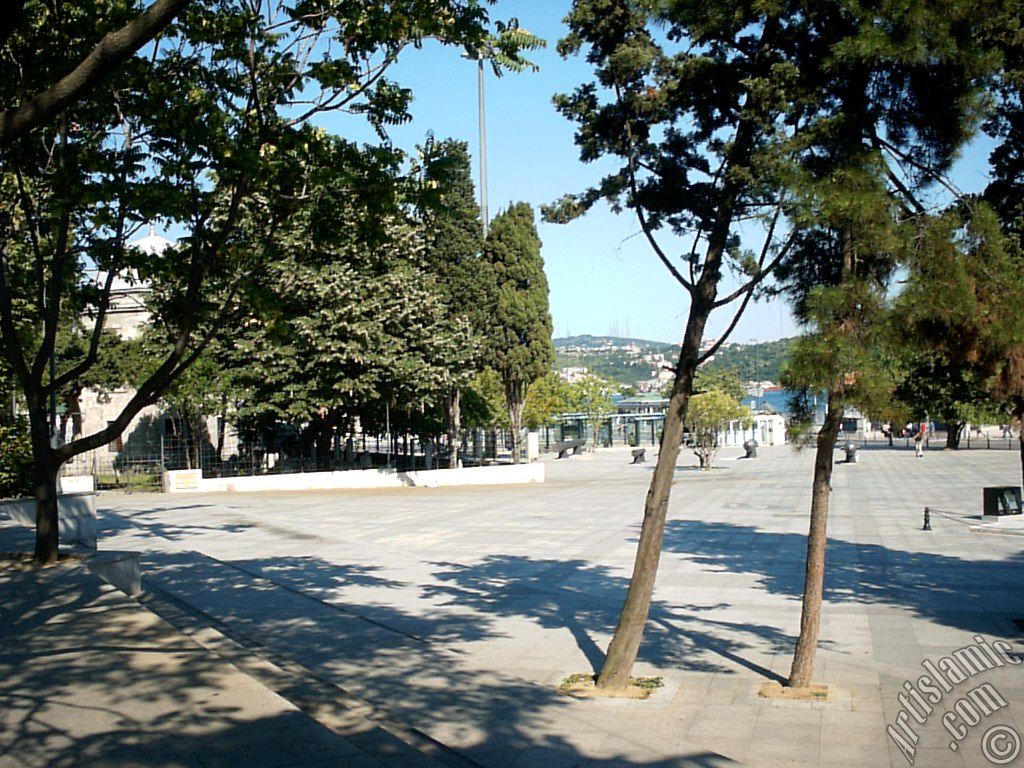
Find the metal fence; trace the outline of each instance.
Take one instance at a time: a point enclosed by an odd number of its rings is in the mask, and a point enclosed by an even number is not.
[[[161,489],[164,471],[201,468],[205,477],[233,477],[323,471],[337,471],[388,467],[403,471],[447,467],[450,453],[447,445],[441,440],[421,440],[412,435],[386,436],[354,435],[306,445],[302,449],[284,450],[279,447],[241,443],[232,451],[219,452],[211,445],[184,445],[177,441],[161,440],[159,444],[118,451],[102,448],[75,457],[61,467],[61,475],[92,475],[97,490],[157,491]],[[512,462],[512,436],[508,430],[477,430],[464,431],[458,445],[460,459],[464,467]],[[520,444],[520,459],[525,459],[525,435]]]
[[[1006,436],[1001,432],[965,430],[960,439],[958,450],[1020,450],[1020,440],[1013,435]],[[875,446],[913,449],[916,444],[912,436],[894,436],[890,439],[878,432],[867,432],[852,438],[846,438],[841,435],[839,439],[840,444],[851,439],[865,446]],[[926,438],[925,447],[930,450],[943,449],[947,443],[947,432],[937,429]]]

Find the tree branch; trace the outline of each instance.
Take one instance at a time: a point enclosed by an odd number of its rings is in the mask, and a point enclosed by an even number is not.
[[[686,279],[671,262],[654,237],[638,197],[638,191],[635,172],[634,141],[630,119],[625,121],[627,143],[629,148],[629,153],[627,157],[627,171],[629,179],[630,191],[635,211],[642,230],[652,249],[672,276],[692,295],[694,288],[694,283]],[[616,97],[621,100],[620,88],[616,86]]]
[[[18,339],[11,297],[10,274],[4,243],[0,243],[0,333],[2,337],[6,359],[11,364],[24,392],[28,393],[32,391],[30,385],[30,373]]]
[[[7,147],[36,128],[46,123],[80,98],[168,26],[185,7],[190,0],[156,0],[152,5],[123,27],[107,34],[78,66],[51,87],[31,97],[19,105],[0,113],[0,148]]]
[[[746,291],[751,291],[768,275],[772,273],[785,256],[795,239],[795,232],[791,232],[783,245],[767,267],[764,266],[774,235],[781,212],[781,206],[778,206],[774,215],[758,260],[758,271],[748,282],[723,298],[716,300],[713,307],[717,309],[734,301]]]

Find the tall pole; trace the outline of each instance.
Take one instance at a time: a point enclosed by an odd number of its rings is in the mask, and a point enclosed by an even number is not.
[[[387,468],[391,468],[391,438],[392,440],[390,425],[390,416],[389,414],[390,410],[389,403],[386,401],[386,431],[387,435],[386,452],[386,464]]]
[[[485,239],[488,233],[489,220],[488,209],[487,180],[486,126],[484,88],[484,58],[481,53],[478,57],[478,108],[480,143],[480,172],[481,206],[483,233]]]

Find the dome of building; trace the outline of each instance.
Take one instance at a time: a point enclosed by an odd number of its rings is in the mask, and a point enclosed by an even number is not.
[[[128,247],[136,249],[148,255],[161,255],[172,243],[168,240],[156,234],[154,225],[150,223],[148,234],[134,241],[128,243]]]

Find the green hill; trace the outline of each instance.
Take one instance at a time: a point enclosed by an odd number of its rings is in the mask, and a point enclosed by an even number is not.
[[[665,363],[674,364],[678,354],[678,345],[644,339],[607,336],[581,335],[554,339],[556,355],[555,368],[584,367],[602,377],[623,385],[634,385],[639,381],[649,379],[653,371],[663,367]],[[705,367],[709,370],[733,370],[742,381],[763,380],[778,381],[793,339],[782,339],[775,341],[742,345],[732,345],[721,349]]]
[[[736,373],[741,381],[769,381],[778,382],[795,338],[787,338],[774,341],[744,345],[735,345],[719,350],[711,361],[704,366],[708,370],[730,370]]]

